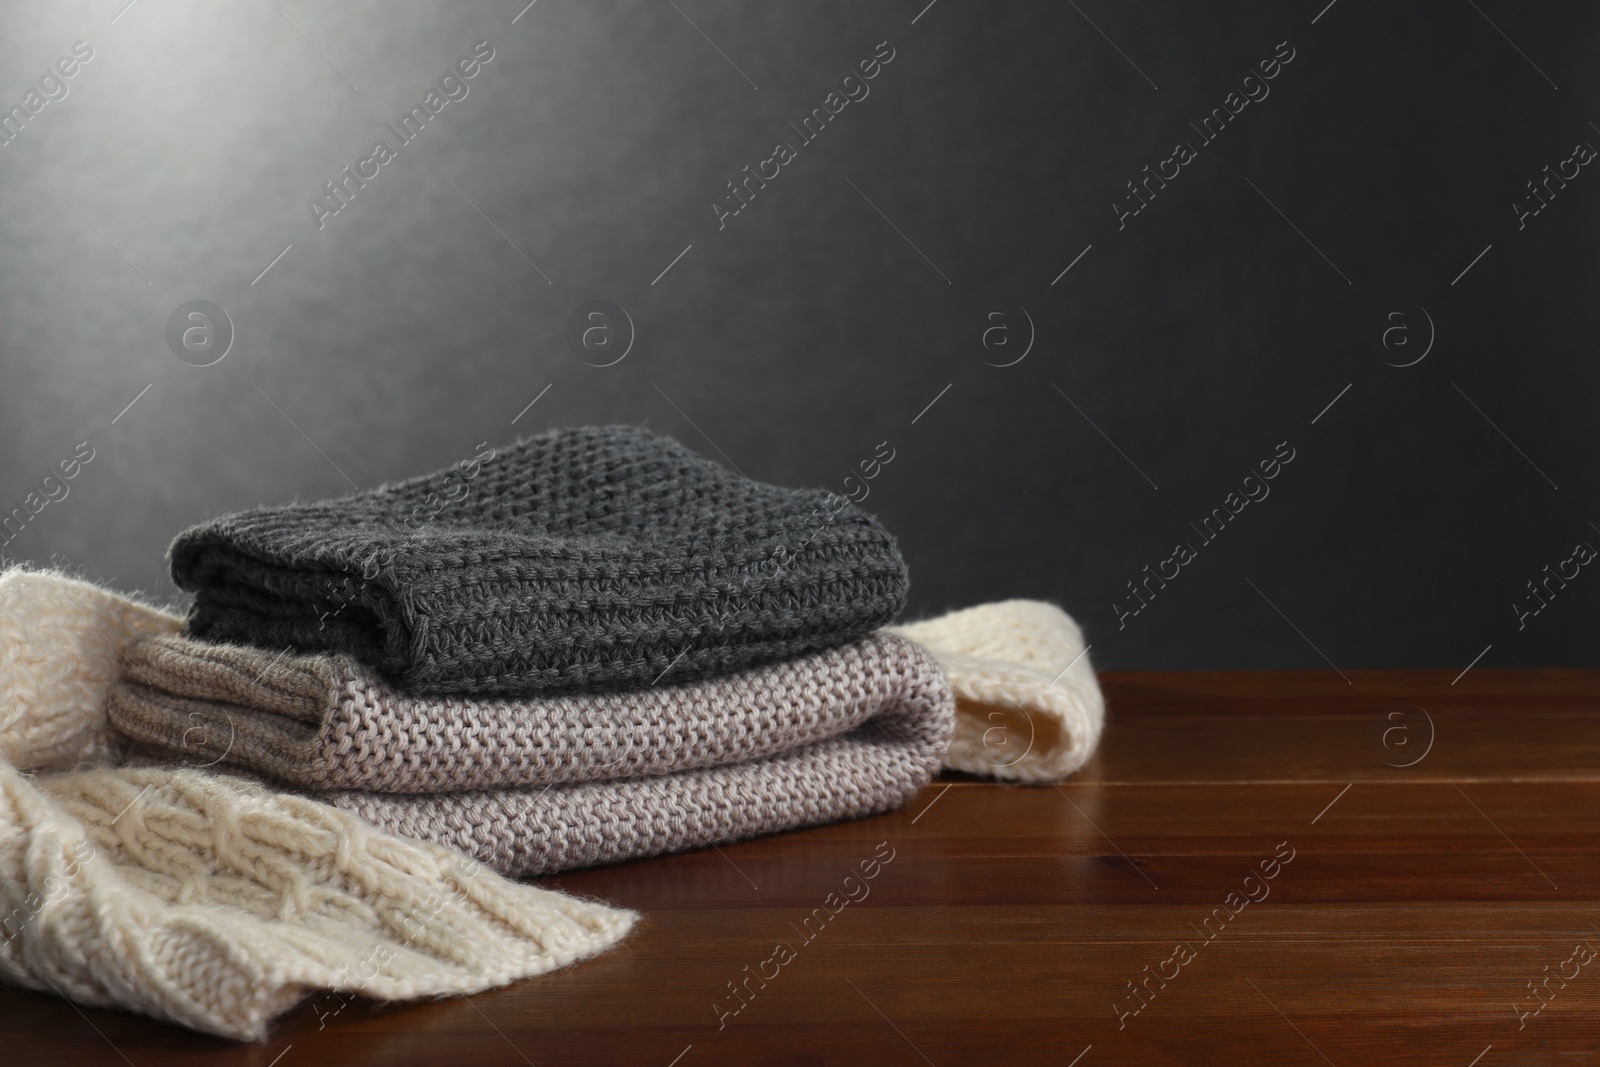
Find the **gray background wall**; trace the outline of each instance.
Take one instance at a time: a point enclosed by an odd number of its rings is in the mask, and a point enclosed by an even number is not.
[[[259,502],[327,496],[451,464],[489,442],[581,422],[644,422],[765,481],[836,486],[886,440],[895,453],[865,500],[899,535],[912,566],[915,614],[1011,595],[1059,600],[1086,625],[1098,665],[1118,668],[1468,666],[1596,664],[1599,579],[1584,568],[1535,616],[1525,584],[1600,537],[1595,471],[1594,249],[1600,181],[1587,166],[1519,229],[1513,202],[1583,141],[1600,146],[1600,13],[1592,5],[1298,0],[1292,3],[733,3],[720,0],[423,4],[100,0],[0,8],[0,103],[11,107],[79,39],[95,54],[0,152],[0,502],[8,512],[83,440],[95,456],[3,551],[171,600],[164,545],[186,523]],[[189,366],[167,344],[168,316],[196,298],[225,308],[235,336],[220,363]],[[385,130],[481,40],[495,55],[410,145]],[[616,365],[567,342],[569,318],[591,299],[626,308],[634,345]],[[1283,441],[1296,457],[1211,545],[1191,529]],[[895,56],[811,145],[790,130],[885,40]],[[1191,129],[1283,42],[1295,57],[1210,145]],[[383,138],[397,156],[319,230],[307,201]],[[722,229],[712,205],[784,139],[797,156]],[[1198,153],[1121,229],[1114,203],[1183,139]],[[1126,584],[1188,540],[1199,552],[1136,616]]]

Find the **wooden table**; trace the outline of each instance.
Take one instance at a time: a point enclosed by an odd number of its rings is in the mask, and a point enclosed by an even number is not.
[[[1453,672],[1274,673],[1106,674],[1110,722],[1096,760],[1063,787],[1007,787],[966,779],[939,780],[905,810],[878,818],[552,879],[551,884],[642,910],[647,920],[623,946],[593,961],[466,1000],[383,1007],[322,996],[289,1013],[263,1045],[239,1046],[124,1013],[78,1008],[53,997],[0,988],[4,1064],[498,1065],[619,1064],[1047,1064],[1502,1065],[1600,1062],[1600,793],[1600,671],[1473,671],[1452,686]],[[870,881],[844,879],[873,856],[884,857]],[[777,942],[789,944],[793,958],[771,964]]]

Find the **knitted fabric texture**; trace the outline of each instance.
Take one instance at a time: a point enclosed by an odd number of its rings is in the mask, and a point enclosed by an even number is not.
[[[182,620],[58,574],[12,571],[0,574],[0,978],[90,1004],[128,1008],[229,1038],[260,1039],[271,1019],[317,989],[336,989],[383,1000],[469,993],[544,972],[605,949],[626,934],[635,915],[507,880],[445,848],[389,836],[328,805],[204,770],[115,766],[120,741],[105,722],[104,701],[125,649],[140,637],[177,631]]]
[[[113,690],[107,707],[111,722],[122,734],[199,763],[226,762],[312,790],[354,790],[391,793],[436,793],[649,777],[760,759],[848,733],[879,716],[949,718],[948,699],[938,700],[938,673],[921,650],[904,638],[875,634],[846,646],[714,679],[630,691],[531,698],[467,700],[410,696],[392,687],[349,656],[277,656],[249,646],[215,645],[173,635],[142,641],[129,651],[126,681]]]
[[[928,647],[943,665],[957,699],[955,732],[944,761],[947,767],[975,774],[1022,782],[1047,782],[1062,779],[1079,769],[1095,751],[1104,725],[1105,705],[1078,626],[1057,606],[1040,601],[1010,600],[976,606],[894,629]]]
[[[175,582],[196,594],[188,632],[204,639],[279,649],[349,653],[409,692],[425,694],[512,695],[633,687],[712,676],[849,642],[892,620],[904,603],[907,573],[893,538],[875,519],[835,494],[757,484],[662,437],[631,427],[560,429],[441,472],[324,502],[259,508],[207,522],[180,533],[168,552]]]
[[[251,647],[210,645],[180,637],[155,637],[131,649],[129,679],[112,693],[108,713],[120,732],[194,762],[226,761],[312,789],[388,830],[457,846],[506,873],[527,875],[661,853],[887,810],[913,797],[937,770],[953,724],[953,699],[939,666],[925,650],[903,637],[877,633],[846,646],[714,679],[616,693],[473,701],[413,697],[397,691],[350,657],[274,656]]]

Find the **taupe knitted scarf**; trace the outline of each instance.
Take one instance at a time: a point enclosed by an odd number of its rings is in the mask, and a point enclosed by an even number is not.
[[[912,798],[937,772],[954,728],[954,697],[933,655],[905,637],[881,631],[851,644],[722,677],[640,690],[521,699],[465,699],[407,695],[350,656],[280,654],[171,636],[156,637],[130,649],[125,682],[112,692],[110,720],[121,732],[195,766],[226,764],[292,783],[395,833],[452,846],[509,875],[530,875],[674,851],[889,810]]]

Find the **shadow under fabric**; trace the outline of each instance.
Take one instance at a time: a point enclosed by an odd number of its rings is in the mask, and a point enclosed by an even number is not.
[[[606,949],[628,933],[635,914],[512,881],[449,849],[384,833],[339,808],[206,769],[121,766],[122,741],[107,724],[104,698],[124,667],[123,652],[140,640],[177,632],[180,619],[60,574],[11,570],[0,574],[0,978],[84,1003],[138,1011],[216,1035],[245,1040],[262,1038],[272,1018],[322,988],[388,1000],[474,992],[549,971]]]

